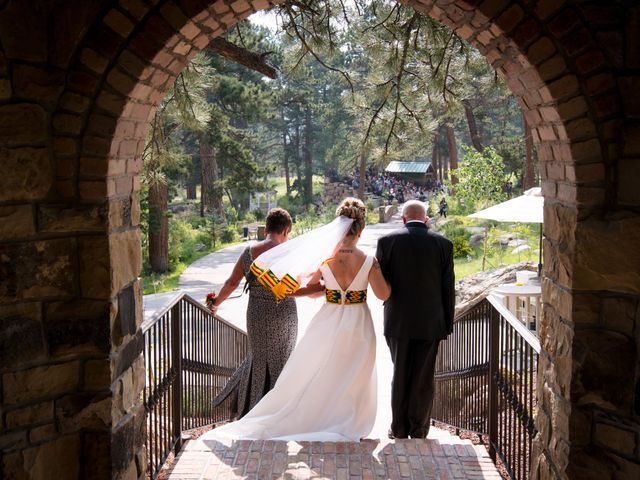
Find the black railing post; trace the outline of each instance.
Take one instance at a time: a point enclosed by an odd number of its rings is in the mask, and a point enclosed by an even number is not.
[[[496,458],[496,445],[498,441],[498,397],[497,380],[499,365],[499,357],[500,313],[489,304],[489,395],[489,454],[495,464]]]
[[[183,392],[182,383],[182,361],[181,320],[181,307],[182,301],[180,301],[171,308],[171,332],[172,344],[171,349],[172,363],[175,373],[175,378],[173,384],[173,391],[172,406],[173,414],[172,418],[173,422],[173,433],[177,436],[174,451],[176,456],[180,450],[182,441],[181,437],[182,429],[182,396]]]

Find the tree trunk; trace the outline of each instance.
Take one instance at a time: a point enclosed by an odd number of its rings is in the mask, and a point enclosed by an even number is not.
[[[362,201],[366,203],[365,194],[366,169],[366,156],[364,146],[363,146],[360,154],[359,165],[359,181],[358,196]]]
[[[296,173],[298,188],[299,193],[302,186],[301,160],[300,159],[300,136],[301,138],[300,129],[299,114],[297,114],[296,117],[295,140],[294,145],[294,160],[296,169]]]
[[[192,178],[188,180],[186,187],[186,191],[187,199],[191,200],[195,200],[197,196],[197,188],[196,190],[197,185],[195,181]]]
[[[289,162],[289,151],[287,141],[287,132],[285,120],[284,115],[284,110],[281,110],[281,118],[283,122],[283,129],[282,133],[283,145],[283,165],[285,173],[286,196],[289,196],[291,189],[290,181]]]
[[[441,180],[439,161],[438,154],[438,150],[439,132],[436,130],[434,134],[432,152],[432,168],[434,169],[435,179],[433,180]]]
[[[149,229],[148,233],[149,255],[149,259],[152,271],[158,273],[162,273],[167,271],[169,266],[168,241],[168,218],[166,214],[168,206],[168,184],[161,182],[155,182],[149,186]]]
[[[216,211],[219,215],[224,216],[224,211],[221,193],[217,187],[218,175],[217,163],[214,148],[207,144],[204,133],[199,131],[198,135],[202,173],[201,210],[201,216],[204,216],[206,211]]]
[[[458,166],[458,156],[455,138],[453,129],[452,124],[448,122],[446,125],[447,135],[447,139],[449,155],[449,168],[451,172],[451,183],[456,184],[458,180],[454,173]]]
[[[523,122],[525,142],[525,170],[523,180],[523,189],[527,190],[534,187],[535,180],[533,160],[533,144],[531,132],[531,128],[523,113]]]
[[[186,195],[188,200],[195,200],[197,197],[197,184],[196,165],[192,165],[196,162],[192,158],[191,170],[187,179],[186,186]]]
[[[305,203],[308,204],[312,203],[313,197],[313,181],[312,158],[311,146],[312,140],[312,120],[311,109],[307,106],[305,113],[305,134],[304,157],[304,171],[305,177],[304,181]]]
[[[478,130],[473,110],[469,101],[462,101],[464,107],[469,130],[472,143],[474,147],[480,154],[483,150],[482,140],[482,136]]]

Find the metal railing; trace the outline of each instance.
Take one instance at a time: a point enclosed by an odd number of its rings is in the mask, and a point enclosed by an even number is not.
[[[244,332],[222,319],[215,316],[202,305],[184,293],[175,299],[159,313],[142,325],[146,374],[146,385],[144,391],[144,404],[147,417],[147,445],[148,477],[155,478],[172,450],[178,451],[181,446],[181,431],[230,420],[231,412],[228,400],[216,408],[212,408],[212,400],[244,359],[247,352],[247,336]]]
[[[456,319],[452,335],[441,343],[437,360],[435,378],[436,390],[432,415],[433,419],[450,425],[459,430],[465,430],[489,437],[489,453],[495,462],[498,456],[513,479],[526,479],[529,475],[532,440],[536,432],[533,421],[536,404],[535,384],[540,346],[539,339],[496,299],[490,295]]]

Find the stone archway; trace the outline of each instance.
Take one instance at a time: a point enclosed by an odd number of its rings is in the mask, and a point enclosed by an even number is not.
[[[128,478],[143,475],[143,410],[137,397],[143,385],[140,326],[141,316],[138,174],[150,116],[187,62],[212,39],[255,11],[270,7],[268,0],[130,0],[95,2],[40,0],[35,7],[13,0],[0,5],[0,166],[0,317],[2,321],[2,469],[9,476],[103,477]],[[612,476],[612,471],[636,468],[640,394],[637,382],[640,263],[634,248],[640,239],[638,171],[640,163],[640,107],[634,95],[640,85],[640,9],[632,3],[504,0],[406,0],[402,1],[448,25],[475,46],[501,74],[522,105],[538,149],[545,205],[545,314],[541,333],[543,350],[540,360],[538,428],[534,462],[534,478]],[[50,470],[61,457],[67,459],[63,469]]]

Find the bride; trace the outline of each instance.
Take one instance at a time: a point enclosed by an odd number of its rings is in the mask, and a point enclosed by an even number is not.
[[[268,439],[306,441],[357,441],[369,434],[375,421],[377,402],[377,383],[375,363],[376,350],[374,329],[370,311],[366,302],[368,284],[379,299],[386,300],[390,293],[390,288],[385,280],[375,257],[366,255],[356,247],[365,223],[366,208],[360,200],[347,197],[336,210],[337,217],[346,217],[353,220],[346,235],[330,260],[326,261],[312,276],[306,288],[300,289],[297,293],[317,291],[320,280],[324,281],[326,302],[312,319],[306,332],[292,353],[274,387],[241,419],[210,431],[203,436],[203,440],[246,439]]]

